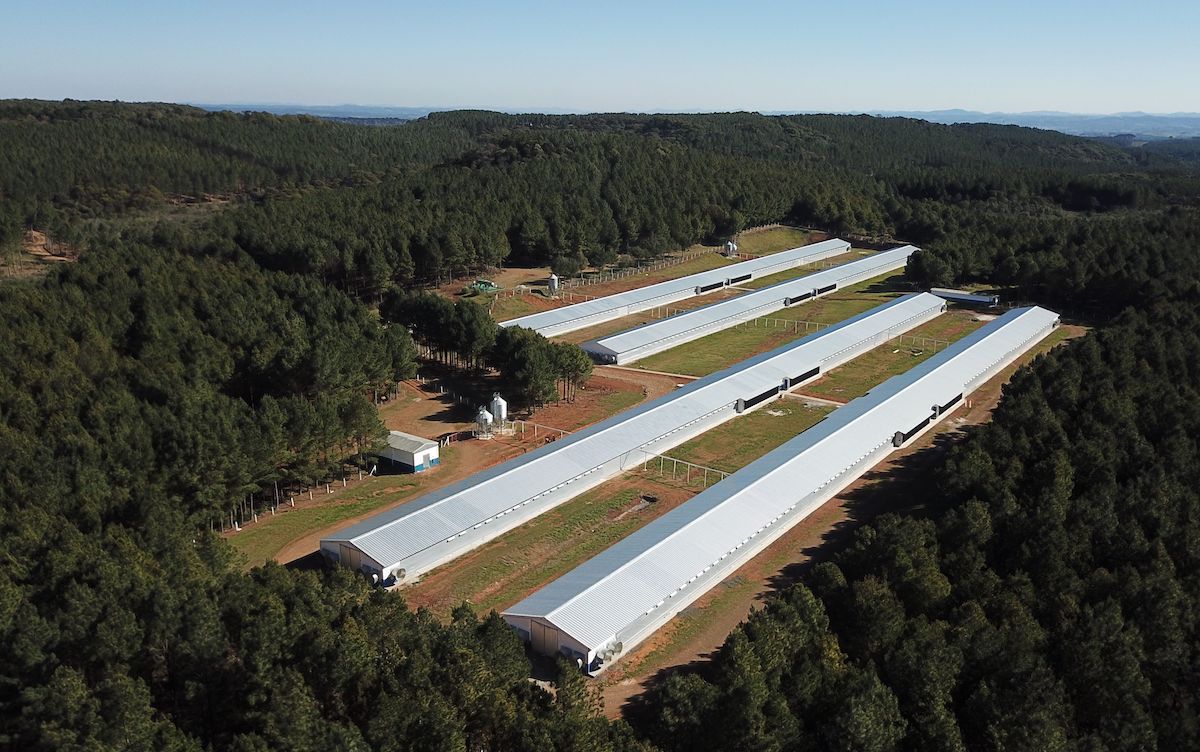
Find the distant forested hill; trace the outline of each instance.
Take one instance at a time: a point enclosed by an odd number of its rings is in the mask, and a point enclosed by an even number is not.
[[[1142,147],[1145,151],[1163,155],[1185,162],[1193,164],[1200,164],[1200,138],[1189,138],[1185,139],[1172,139],[1147,143]]]
[[[307,118],[217,113],[162,104],[0,102],[0,246],[32,227],[84,248],[82,259],[32,281],[0,283],[0,685],[0,747],[18,749],[324,750],[595,749],[784,750],[1162,750],[1200,747],[1200,508],[1197,334],[1200,329],[1200,175],[1187,147],[1129,150],[1060,134],[1005,126],[943,126],[897,118],[728,114],[672,116],[523,116],[453,111],[384,129]],[[300,573],[269,565],[244,575],[211,525],[248,494],[317,479],[378,438],[382,429],[368,396],[413,372],[410,334],[368,308],[375,298],[421,304],[410,288],[503,261],[574,266],[647,256],[775,220],[919,243],[925,248],[908,270],[917,282],[987,281],[1015,286],[1014,295],[1085,315],[1097,331],[1017,373],[991,425],[967,437],[927,484],[929,518],[887,517],[862,529],[853,546],[737,630],[707,670],[660,686],[635,727],[603,720],[580,677],[568,667],[549,692],[528,681],[529,665],[515,636],[496,618],[459,608],[448,625],[344,572]],[[218,192],[227,203],[181,219],[169,204]]]
[[[1129,232],[1154,233],[1165,209],[1194,204],[1197,178],[1179,155],[1140,153],[1058,133],[992,125],[941,126],[914,120],[860,116],[763,116],[744,113],[666,116],[595,115],[585,116],[510,115],[470,111],[438,113],[394,128],[364,128],[301,117],[215,113],[169,105],[10,102],[0,105],[0,192],[6,199],[2,225],[10,238],[23,224],[87,248],[119,236],[196,250],[246,253],[267,268],[316,275],[358,295],[375,296],[392,284],[409,285],[502,263],[551,263],[563,271],[612,262],[621,254],[648,257],[701,240],[718,240],[750,225],[789,220],[838,232],[902,238],[934,250],[917,269],[927,281],[944,282],[1000,268],[998,280],[1028,289],[1077,288],[1080,277],[1112,271],[1070,247],[1071,238],[1103,226],[1103,243],[1125,243]],[[195,196],[216,191],[234,198],[232,208],[206,223],[140,222],[131,229],[130,216],[152,216],[164,193]],[[1091,222],[1103,213],[1120,213],[1119,221]]]
[[[430,129],[419,123],[405,130],[404,138],[389,137],[384,130],[359,128],[305,116],[278,116],[262,113],[210,112],[182,105],[2,100],[0,104],[0,196],[26,205],[39,200],[83,214],[151,204],[164,193],[197,196],[207,192],[234,193],[272,187],[344,181],[362,175],[382,175],[410,165],[433,163],[458,154],[469,145],[464,132],[451,128]]]

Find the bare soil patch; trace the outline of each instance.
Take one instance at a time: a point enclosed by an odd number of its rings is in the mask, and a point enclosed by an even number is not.
[[[15,278],[33,277],[43,274],[50,268],[58,264],[76,262],[79,257],[79,249],[71,245],[55,241],[45,233],[37,230],[28,230],[21,239],[19,249],[14,252],[11,258],[6,259],[0,255],[0,277]]]

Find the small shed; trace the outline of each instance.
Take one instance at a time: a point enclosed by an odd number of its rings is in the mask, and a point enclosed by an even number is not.
[[[410,472],[420,472],[440,464],[438,443],[425,438],[393,430],[389,432],[387,447],[380,452],[380,456]]]

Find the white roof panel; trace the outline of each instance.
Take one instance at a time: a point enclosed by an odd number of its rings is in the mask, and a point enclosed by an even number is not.
[[[389,434],[387,442],[390,447],[413,454],[430,449],[438,447],[438,443],[428,439],[414,435],[398,431],[392,430]]]
[[[949,405],[1034,345],[1057,324],[1057,315],[1037,307],[1012,310],[902,375],[896,376],[831,414],[826,420],[659,518],[507,610],[504,614],[543,618],[593,650],[642,634],[659,609],[669,618],[673,598],[693,600],[729,574],[753,550],[744,550],[780,531],[772,525],[790,526],[807,514],[801,503],[848,484],[867,467],[858,467],[892,442],[895,432],[907,433],[929,422],[934,405]]]
[[[627,453],[646,447],[661,452],[683,439],[676,430],[740,399],[750,399],[818,367],[822,372],[887,339],[939,314],[945,307],[943,300],[924,293],[906,296],[804,338],[687,385],[675,391],[420,498],[343,529],[324,541],[349,543],[386,568],[392,568],[419,554],[428,561],[427,551],[465,534],[482,542],[508,530],[503,522],[478,526]],[[463,545],[461,540],[447,547],[446,561]]]
[[[672,302],[694,296],[696,288],[712,285],[723,286],[728,279],[743,277],[754,279],[842,254],[850,250],[850,243],[839,239],[831,239],[699,273],[575,304],[501,322],[502,327],[520,326],[534,330],[548,337],[595,325]]]
[[[582,344],[583,350],[615,359],[617,363],[627,363],[786,307],[787,299],[805,295],[816,297],[905,266],[909,257],[919,249],[909,245],[883,252],[695,309]]]

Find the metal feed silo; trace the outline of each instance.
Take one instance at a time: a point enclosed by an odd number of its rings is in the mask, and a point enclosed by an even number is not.
[[[491,414],[499,426],[503,425],[507,419],[507,403],[499,393],[495,393],[490,404],[490,410]]]

